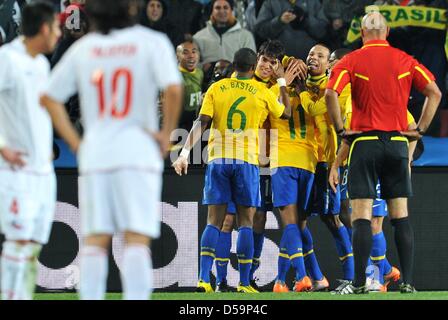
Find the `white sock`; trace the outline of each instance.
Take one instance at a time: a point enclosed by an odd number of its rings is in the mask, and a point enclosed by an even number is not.
[[[26,246],[20,245],[13,241],[6,241],[3,245],[3,249],[1,259],[1,282],[2,300],[18,300],[23,298],[21,295],[25,279],[25,274],[27,263],[30,258],[29,251]]]
[[[103,248],[95,246],[86,246],[82,248],[80,267],[80,287],[79,291],[81,300],[103,300],[105,296],[107,282],[108,266],[108,259],[107,250]]]
[[[29,257],[26,262],[23,285],[20,291],[20,299],[27,300],[32,300],[35,290],[36,284],[37,270],[38,258],[40,254],[42,248],[41,244],[34,243],[30,243],[25,246],[25,250],[27,250],[27,254]]]
[[[135,244],[130,244],[125,247],[121,274],[123,290],[123,298],[126,300],[148,300],[152,291],[153,280],[152,267],[152,262],[149,248],[147,246]]]

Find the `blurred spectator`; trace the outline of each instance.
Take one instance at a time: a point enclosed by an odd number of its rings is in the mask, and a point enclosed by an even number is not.
[[[170,23],[167,18],[168,12],[168,8],[167,4],[165,0],[150,0],[145,2],[145,4],[141,19],[141,24],[147,27],[157,31],[165,33],[171,41],[175,47],[184,41],[184,37],[183,32],[174,25]]]
[[[255,29],[258,35],[264,39],[277,39],[282,42],[286,50],[286,54],[305,60],[311,47],[326,36],[328,21],[319,0],[305,0],[301,1],[291,0],[265,0],[258,16]]]
[[[193,39],[198,44],[201,54],[201,59],[205,73],[212,67],[212,63],[222,59],[232,61],[235,52],[242,48],[246,47],[255,51],[256,49],[254,38],[250,31],[243,29],[232,13],[233,5],[233,0],[214,0],[212,3],[212,13],[210,19],[207,23],[206,27],[194,35]]]
[[[6,43],[10,42],[20,34],[21,11],[25,4],[32,1],[30,0],[0,0],[0,45]]]
[[[227,60],[220,60],[215,63],[210,81],[206,83],[204,83],[205,86],[203,92],[205,93],[212,84],[222,79],[226,78],[230,78],[232,73],[233,73],[233,66],[231,62]]]
[[[448,67],[445,49],[446,34],[446,30],[438,30],[429,28],[415,27],[408,27],[406,28],[396,28],[402,31],[397,33],[399,30],[392,29],[390,36],[390,42],[413,56],[428,68],[434,74],[437,84],[442,92],[443,96],[439,109],[432,124],[428,130],[428,135],[439,136],[441,132],[445,130],[441,122],[444,111],[447,107],[447,90],[445,81]],[[416,119],[419,119],[424,101],[424,96],[415,90],[411,90],[411,98],[409,102],[409,109]],[[443,0],[415,0],[413,4],[429,7],[447,9],[447,1]]]
[[[246,17],[247,29],[254,33],[255,33],[255,27],[257,18],[263,4],[264,0],[248,0],[248,5],[245,12]]]
[[[170,24],[176,27],[177,30],[182,30],[185,39],[191,38],[193,34],[197,32],[201,29],[202,5],[198,2],[194,0],[167,0],[169,9],[168,11],[167,18]]]
[[[247,27],[247,29],[253,33],[254,35],[257,48],[258,48],[260,44],[261,46],[262,40],[255,31],[255,27],[257,18],[260,11],[263,3],[266,0],[249,0],[248,3],[248,7],[246,8],[245,15]]]
[[[323,0],[323,8],[326,16],[329,21],[328,30],[327,36],[325,42],[330,48],[332,51],[343,46],[343,44],[346,39],[347,32],[350,26],[352,20],[355,16],[356,4],[357,0]]]
[[[202,99],[202,88],[204,75],[202,70],[198,68],[199,56],[199,50],[196,44],[192,40],[188,40],[178,46],[176,50],[178,62],[179,62],[179,68],[184,80],[184,96],[183,109],[179,123],[179,127],[188,131],[191,129],[193,123],[197,117],[197,114],[201,105]]]

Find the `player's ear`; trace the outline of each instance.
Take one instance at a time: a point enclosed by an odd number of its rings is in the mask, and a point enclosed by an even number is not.
[[[386,39],[389,35],[390,31],[390,27],[388,25],[387,28]]]
[[[40,34],[42,34],[44,36],[48,36],[50,34],[51,30],[51,25],[48,23],[43,23],[40,29]]]

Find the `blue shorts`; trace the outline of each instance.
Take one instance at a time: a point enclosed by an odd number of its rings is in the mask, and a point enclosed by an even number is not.
[[[272,197],[272,190],[271,179],[270,175],[260,175],[260,185],[261,203],[260,207],[257,207],[257,213],[265,213],[273,210]],[[227,212],[229,214],[235,215],[236,213],[236,208],[235,203],[231,201],[231,202],[228,203]]]
[[[297,204],[299,208],[306,210],[309,201],[314,179],[314,175],[312,172],[302,169],[291,167],[278,167],[272,177],[272,195],[274,207],[280,207],[293,204]]]
[[[328,214],[337,215],[340,213],[341,194],[339,184],[337,187],[337,193],[334,192],[329,185],[328,180],[328,173],[327,175],[328,168],[326,163],[321,162],[317,164],[313,188],[312,192],[310,205],[308,209],[308,213],[312,215]]]
[[[219,205],[226,204],[232,201],[236,204],[251,207],[260,207],[259,169],[258,166],[237,160],[229,159],[215,159],[209,163],[206,170],[203,194],[203,205]]]
[[[375,217],[384,217],[388,215],[387,206],[387,204],[385,200],[381,199],[381,187],[379,183],[377,183],[376,188],[377,194],[377,198],[374,200],[372,208],[372,216]]]
[[[348,170],[348,166],[345,166],[340,168],[341,176],[340,186],[341,202],[349,199],[347,184]]]

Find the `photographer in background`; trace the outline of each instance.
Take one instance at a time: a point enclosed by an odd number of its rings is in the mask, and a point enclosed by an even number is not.
[[[323,10],[320,0],[266,0],[262,6],[258,16],[255,28],[255,32],[263,39],[277,39],[281,41],[285,47],[286,54],[300,59],[305,60],[310,49],[320,40],[326,36],[328,21]]]

